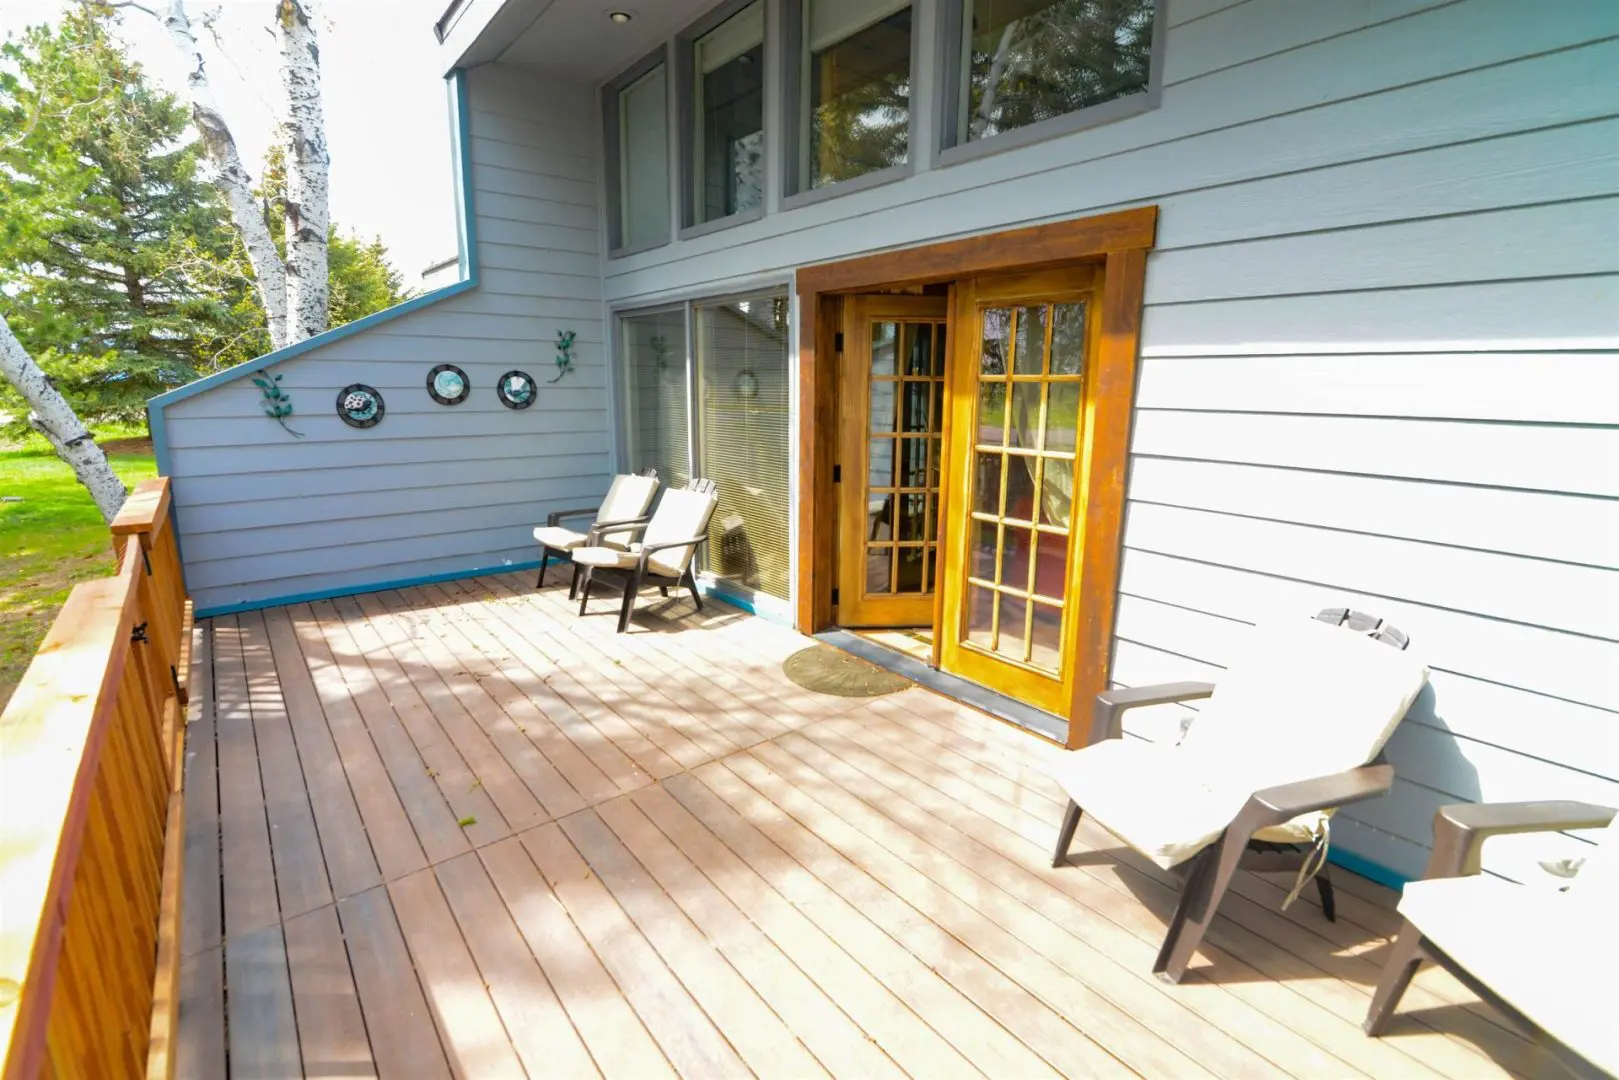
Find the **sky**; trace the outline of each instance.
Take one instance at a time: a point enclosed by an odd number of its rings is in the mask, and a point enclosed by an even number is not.
[[[327,0],[318,7],[323,93],[331,167],[331,215],[342,230],[381,236],[406,284],[414,288],[427,265],[457,255],[447,99],[432,26],[447,0]],[[205,13],[218,9],[217,43],[199,28],[213,89],[246,163],[256,178],[274,133],[280,95],[279,52],[270,30],[275,0],[189,0],[187,9],[195,27]],[[120,34],[151,77],[184,100],[185,63],[156,20],[134,9],[122,10]],[[17,34],[27,25],[55,21],[73,0],[0,0],[0,37]]]

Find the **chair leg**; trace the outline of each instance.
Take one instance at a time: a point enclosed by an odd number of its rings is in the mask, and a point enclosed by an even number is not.
[[[573,566],[569,591],[569,601],[577,599],[581,578],[581,567],[576,562]]]
[[[1196,855],[1183,884],[1179,900],[1153,968],[1154,974],[1161,974],[1165,971],[1183,930],[1188,914],[1197,896],[1205,886],[1218,842]]]
[[[1155,970],[1168,982],[1178,983],[1183,975],[1215,914],[1219,904],[1237,869],[1253,829],[1240,830],[1234,825],[1224,836],[1197,858],[1206,862],[1201,869],[1202,879],[1195,890],[1190,880],[1183,898],[1184,911],[1178,911]]]
[[[542,558],[535,587],[537,590],[543,588],[545,573],[548,567],[551,551],[548,547],[542,546]]]
[[[1057,842],[1052,859],[1052,868],[1058,868],[1066,862],[1070,846],[1083,812],[1080,806],[1075,801],[1069,800],[1060,828]]]
[[[697,584],[694,573],[688,564],[688,566],[683,576],[684,581],[688,588],[696,608],[699,612],[703,610],[703,605],[701,596],[698,590]]]
[[[1363,1024],[1363,1031],[1370,1037],[1381,1036],[1422,961],[1421,933],[1407,920],[1402,923]]]
[[[1324,865],[1316,876],[1315,881],[1324,914],[1328,922],[1336,922],[1335,896],[1334,887],[1327,869]]]
[[[580,583],[579,608],[579,615],[583,616],[586,612],[586,607],[589,598],[594,568],[586,567],[583,572]]]
[[[641,575],[639,571],[629,571],[624,582],[624,590],[617,632],[622,633],[627,631],[630,621],[633,608],[641,583]]]

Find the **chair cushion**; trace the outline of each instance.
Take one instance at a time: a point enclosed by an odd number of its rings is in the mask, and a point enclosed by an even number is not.
[[[558,526],[540,526],[533,530],[534,539],[543,546],[560,551],[570,551],[587,543],[588,539],[586,534]]]
[[[636,475],[620,474],[615,476],[597,513],[597,521],[620,521],[640,518],[644,516],[657,490],[658,482],[656,478]],[[602,537],[603,542],[609,547],[624,547],[634,538],[633,533],[625,531],[606,534]]]
[[[572,560],[577,564],[589,567],[614,568],[629,569],[635,567],[638,561],[638,552],[595,546],[574,548],[571,553]]]
[[[1487,875],[1418,881],[1406,885],[1397,910],[1454,961],[1570,1049],[1610,1073],[1619,1073],[1619,974],[1619,896],[1608,881],[1598,903],[1593,901],[1600,887],[1587,881],[1587,895],[1576,900],[1576,893],[1523,887]]]
[[[1217,678],[1215,691],[1193,722],[1178,749],[1198,761],[1197,774],[1246,794],[1269,787],[1336,773],[1368,763],[1376,757],[1427,681],[1427,668],[1413,655],[1349,629],[1299,617],[1263,624],[1250,631],[1226,671]]]
[[[1127,737],[1105,741],[1060,757],[1052,774],[1084,812],[1161,867],[1168,869],[1194,856],[1220,836],[1252,794],[1212,785],[1196,761],[1174,749]],[[1256,839],[1287,843],[1310,841],[1323,814],[1313,813],[1256,833]]]
[[[665,491],[643,535],[643,543],[649,546],[699,536],[706,532],[717,502],[717,491],[701,492],[686,489],[670,489]],[[681,577],[690,561],[694,550],[694,544],[660,550],[649,559],[649,570],[672,577]]]

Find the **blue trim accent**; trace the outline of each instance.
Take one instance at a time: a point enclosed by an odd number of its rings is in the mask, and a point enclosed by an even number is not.
[[[1401,891],[1410,879],[1364,857],[1333,847],[1329,853],[1329,862],[1396,891]]]
[[[295,594],[204,609],[194,612],[194,618],[199,619],[333,598],[407,588],[428,584],[527,570],[538,570],[540,560],[527,561],[388,581]]]
[[[725,589],[717,582],[707,584],[699,582],[700,592],[706,597],[710,596],[754,616],[791,628],[791,624],[785,621],[780,613],[768,607],[762,607],[755,602]]]
[[[453,101],[452,150],[460,157],[457,172],[457,224],[462,280],[262,356],[156,396],[148,401],[149,420],[159,471],[169,475],[169,455],[162,412],[168,406],[263,369],[476,288],[479,278],[469,141],[470,109],[464,70],[456,68],[446,78]]]

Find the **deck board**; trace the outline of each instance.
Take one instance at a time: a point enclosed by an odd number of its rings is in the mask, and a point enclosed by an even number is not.
[[[1313,895],[1280,912],[1288,881],[1240,873],[1183,984],[1164,985],[1149,970],[1176,899],[1177,880],[1085,821],[1064,868],[1048,866],[1063,795],[1045,775],[1057,747],[917,687],[879,699],[841,699],[801,689],[781,674],[781,661],[810,640],[721,604],[645,597],[632,634],[615,634],[616,596],[601,595],[581,621],[562,581],[536,593],[527,576],[507,574],[224,617],[200,625],[193,657],[187,769],[187,881],[176,1076],[980,1077],[1471,1077],[1546,1075],[1548,1060],[1451,977],[1424,969],[1386,1039],[1368,1040],[1358,1030],[1397,919],[1393,892],[1338,869],[1340,921],[1327,924]]]

